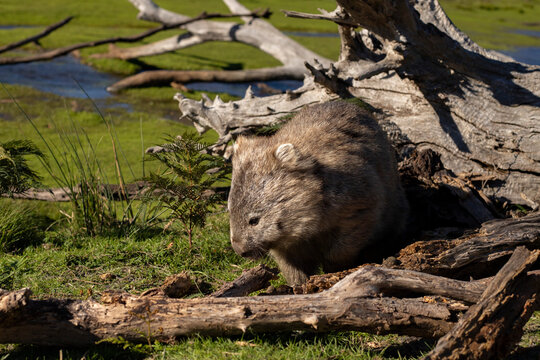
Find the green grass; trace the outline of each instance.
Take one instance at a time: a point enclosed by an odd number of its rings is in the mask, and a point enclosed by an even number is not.
[[[43,239],[44,235],[44,231],[53,221],[45,215],[38,212],[33,204],[15,202],[5,199],[0,199],[0,219],[2,219],[0,226],[0,257],[7,252],[18,252],[30,246],[40,243]]]
[[[90,100],[80,99],[64,99],[56,95],[43,93],[26,87],[6,85],[7,92],[0,87],[0,115],[9,126],[0,126],[0,141],[6,141],[10,139],[32,139],[44,152],[46,148],[35,130],[16,104],[17,101],[28,116],[36,125],[44,137],[57,145],[61,144],[59,134],[76,135],[73,125],[84,130],[95,149],[97,157],[103,161],[107,178],[115,179],[115,168],[112,146],[105,122]],[[126,171],[126,181],[131,182],[143,177],[142,170],[142,152],[147,147],[160,144],[167,135],[178,134],[193,127],[160,117],[170,112],[171,117],[178,117],[178,111],[170,91],[165,98],[160,90],[155,97],[150,96],[152,89],[144,89],[129,99],[137,110],[137,103],[144,103],[146,112],[138,111],[129,112],[119,109],[101,111],[103,116],[113,123],[120,147],[119,151],[121,163]],[[54,187],[54,182],[50,175],[42,170],[38,172],[43,178],[43,184]],[[211,142],[217,140],[215,132],[208,132],[205,136],[205,140]],[[41,169],[38,159],[29,159],[29,164],[32,168]],[[144,163],[151,169],[156,167],[155,162]],[[162,109],[154,115],[148,110],[154,108]],[[134,173],[128,171],[128,163]]]
[[[527,30],[540,31],[540,0],[527,0],[517,1],[507,0],[477,1],[459,0],[445,0],[440,3],[456,26],[466,33],[483,47],[497,49],[507,49],[519,46],[540,46],[540,38],[516,33],[515,30]]]
[[[242,269],[256,264],[237,256],[229,245],[228,232],[228,219],[225,213],[209,216],[207,226],[195,235],[192,248],[189,249],[186,236],[176,227],[166,232],[158,228],[148,230],[144,233],[129,237],[81,236],[73,237],[60,226],[49,232],[39,246],[28,247],[19,253],[4,254],[0,258],[0,289],[18,289],[24,287],[30,287],[36,297],[83,298],[94,296],[99,299],[99,294],[106,289],[121,290],[136,294],[161,284],[167,276],[184,270],[217,288],[223,281],[232,280],[240,274]],[[99,277],[105,274],[112,274],[109,280],[103,280]]]

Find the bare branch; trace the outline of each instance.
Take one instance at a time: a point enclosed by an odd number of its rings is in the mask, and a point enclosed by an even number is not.
[[[70,16],[59,22],[49,26],[40,33],[19,41],[6,45],[0,47],[0,53],[6,52],[22,46],[28,43],[32,42],[36,42],[40,39],[48,35],[57,29],[65,25],[70,22],[73,18],[73,16]]]
[[[288,66],[282,66],[282,67],[227,71],[215,70],[184,71],[164,70],[155,70],[142,72],[132,76],[123,79],[108,87],[107,90],[111,92],[117,92],[127,88],[147,86],[169,86],[171,82],[184,83],[199,81],[241,82],[264,81],[290,79],[295,79],[299,80],[303,79],[303,73],[299,72],[297,68]]]
[[[225,18],[249,16],[255,17],[266,16],[268,15],[267,10],[261,14],[255,12],[247,14],[234,14],[202,13],[197,17],[182,21],[177,23],[165,25],[152,29],[136,35],[125,37],[116,37],[105,39],[86,42],[71,45],[45,52],[40,54],[22,57],[4,58],[0,58],[0,65],[23,63],[38,61],[49,60],[53,58],[65,55],[73,51],[89,47],[93,47],[111,43],[123,42],[128,43],[136,42],[162,31],[176,28],[205,19],[216,18]]]
[[[323,14],[313,14],[305,13],[294,11],[281,10],[285,16],[290,17],[306,19],[326,20],[334,22],[340,25],[352,26],[353,27],[357,27],[360,26],[356,23],[347,19],[337,16],[331,13]]]

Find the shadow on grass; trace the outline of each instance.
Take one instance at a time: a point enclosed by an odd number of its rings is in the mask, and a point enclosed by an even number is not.
[[[436,344],[436,340],[430,339],[415,338],[411,338],[398,344],[391,345],[384,349],[384,354],[386,357],[397,358],[419,358],[428,353]]]
[[[513,354],[509,356],[506,360],[536,360],[540,359],[540,345],[530,347],[526,348],[518,348]]]
[[[232,344],[250,345],[254,354],[265,354],[265,348],[280,353],[276,358],[292,355],[292,358],[299,358],[295,354],[304,354],[309,358],[317,354],[317,358],[325,358],[329,359],[350,357],[362,359],[380,358],[389,359],[406,359],[419,358],[431,350],[435,342],[422,339],[396,335],[380,336],[357,332],[341,332],[315,333],[300,331],[296,332],[289,332],[258,334],[247,333],[242,336],[231,336],[227,338]],[[196,339],[204,346],[210,342],[219,344],[220,338],[205,337],[203,336]],[[177,345],[182,348],[189,344],[193,345],[193,337],[178,340]]]
[[[38,359],[42,360],[63,359],[68,359],[107,360],[137,360],[146,358],[149,354],[141,349],[125,348],[121,345],[105,344],[100,344],[87,348],[67,348],[49,347],[29,345],[14,345],[10,349],[0,350],[0,358],[13,359]]]

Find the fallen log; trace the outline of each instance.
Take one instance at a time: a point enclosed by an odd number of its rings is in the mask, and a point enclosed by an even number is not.
[[[23,193],[14,194],[8,197],[17,199],[34,200],[57,202],[66,202],[71,201],[72,197],[78,195],[81,191],[80,186],[76,186],[72,189],[67,187],[46,189],[37,189],[33,188],[28,190]],[[123,199],[127,197],[129,199],[137,199],[141,198],[145,188],[147,187],[147,183],[143,181],[139,181],[134,183],[121,185],[115,184],[103,184],[99,185],[99,190],[102,195],[112,199]]]
[[[10,292],[0,290],[0,343],[18,343],[63,346],[86,346],[100,340],[120,337],[135,342],[156,340],[167,341],[179,336],[195,334],[218,336],[226,336],[252,332],[267,332],[301,330],[319,332],[357,330],[380,334],[394,333],[432,338],[441,337],[453,328],[461,312],[470,309],[465,303],[436,295],[417,298],[379,297],[384,293],[398,293],[402,295],[425,293],[456,296],[468,302],[475,301],[483,287],[481,307],[484,299],[501,298],[490,294],[505,293],[503,305],[514,309],[515,331],[519,332],[534,308],[539,285],[539,272],[525,273],[538,256],[540,251],[532,253],[521,248],[495,279],[487,285],[485,281],[466,282],[400,270],[369,267],[356,271],[328,290],[318,294],[230,298],[172,299],[161,296],[133,296],[129,294],[112,292],[103,294],[101,303],[94,300],[31,300],[28,288]],[[520,294],[516,303],[511,296],[514,292]],[[493,321],[497,321],[497,311],[492,309]],[[502,284],[505,280],[512,284],[511,289]],[[523,276],[532,280],[521,283]],[[525,311],[520,310],[524,303]]]
[[[232,70],[228,71],[218,70],[151,70],[142,72],[125,78],[107,87],[107,91],[112,92],[117,92],[127,88],[157,86],[168,86],[173,82],[184,84],[192,82],[209,82],[213,81],[230,83],[239,82],[265,81],[294,79],[299,80],[303,79],[304,74],[293,67],[289,66],[277,66],[279,67],[242,70]]]
[[[362,288],[365,278],[354,273],[344,279],[333,288],[319,294],[228,298],[176,299],[147,296],[138,297],[127,294],[104,294],[102,303],[92,300],[62,300],[58,299],[30,300],[30,290],[26,289],[10,292],[0,292],[0,343],[18,343],[63,346],[86,346],[103,339],[119,337],[135,342],[151,340],[167,341],[178,336],[194,334],[221,336],[237,335],[247,332],[268,332],[301,330],[323,332],[334,330],[357,330],[381,334],[394,333],[433,338],[441,337],[454,326],[458,314],[468,308],[464,303],[433,298],[366,298],[366,291]]]
[[[472,359],[480,360],[487,359],[501,359],[508,355],[519,341],[523,333],[523,327],[533,313],[540,295],[540,273],[527,275],[527,271],[537,260],[540,253],[540,249],[532,252],[523,247],[518,247],[510,259],[487,286],[479,302],[470,308],[451,331],[439,340],[436,346],[424,359],[428,360],[447,359],[445,360]]]
[[[410,270],[392,269],[379,266],[367,265],[351,270],[347,270],[342,273],[317,275],[313,276],[304,284],[293,290],[298,294],[308,294],[326,290],[337,284],[336,278],[344,277],[353,272],[360,291],[366,297],[392,296],[401,298],[422,295],[428,295],[441,296],[465,302],[471,304],[477,303],[489,280],[463,281],[451,279]]]
[[[99,58],[106,57],[119,58],[124,60],[166,53],[213,41],[236,42],[248,45],[265,52],[279,61],[284,65],[273,68],[256,69],[252,70],[220,71],[170,71],[144,72],[126,78],[108,87],[107,91],[116,92],[130,87],[143,86],[168,85],[172,82],[185,83],[195,81],[230,81],[239,82],[262,81],[285,79],[302,79],[307,71],[304,65],[304,61],[311,61],[316,58],[321,63],[329,65],[331,61],[317,54],[301,45],[287,36],[263,19],[243,16],[243,23],[204,21],[187,24],[181,27],[186,33],[145,45],[127,48],[122,48],[111,46],[108,53],[92,55]],[[150,0],[129,0],[139,10],[138,19],[156,22],[166,25],[190,19],[188,16],[172,12],[160,7]],[[248,9],[235,0],[224,0],[225,5],[234,13],[249,13]]]

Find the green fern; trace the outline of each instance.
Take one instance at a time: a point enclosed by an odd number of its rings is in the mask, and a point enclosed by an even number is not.
[[[158,160],[167,167],[163,174],[151,173],[146,179],[150,185],[149,193],[159,197],[160,201],[171,211],[170,222],[179,221],[188,235],[189,244],[191,248],[194,229],[204,227],[207,215],[218,205],[224,203],[224,197],[212,190],[216,184],[227,179],[230,173],[230,169],[222,158],[208,154],[208,144],[203,143],[201,137],[195,134],[186,132],[182,136],[166,139],[169,143],[162,145],[163,151],[150,154],[153,158]]]
[[[0,194],[6,194],[11,195],[25,191],[30,187],[39,185],[40,176],[28,166],[25,156],[34,155],[43,159],[44,155],[31,141],[23,140],[15,140],[2,143],[0,143]]]

